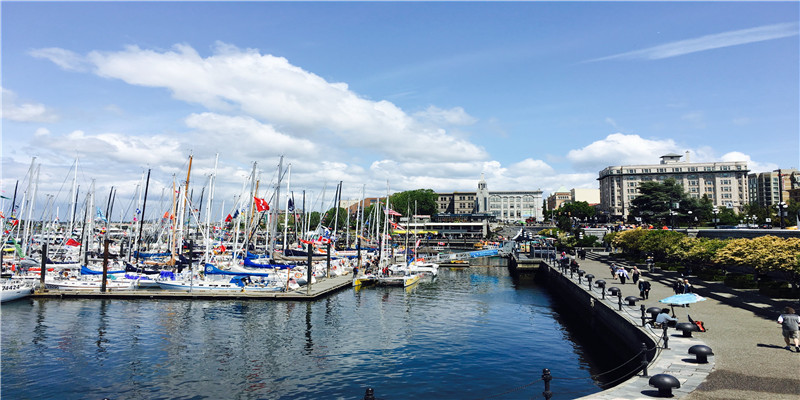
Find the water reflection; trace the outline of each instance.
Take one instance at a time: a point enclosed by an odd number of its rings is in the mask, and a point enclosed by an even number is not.
[[[515,284],[503,267],[475,267],[440,271],[440,279],[406,288],[372,287],[357,291],[346,290],[316,302],[226,301],[102,301],[42,300],[3,309],[3,370],[2,391],[4,397],[82,399],[86,392],[109,398],[263,398],[278,399],[361,398],[367,385],[379,389],[380,398],[432,397],[451,398],[484,398],[504,388],[525,385],[535,379],[519,371],[538,371],[547,366],[563,376],[589,378],[588,367],[551,308],[550,296],[534,285]],[[586,395],[598,390],[587,378],[574,386]],[[538,397],[541,387],[533,387],[520,397]],[[16,346],[5,346],[5,338],[25,338]],[[30,375],[44,377],[42,382],[31,382]]]

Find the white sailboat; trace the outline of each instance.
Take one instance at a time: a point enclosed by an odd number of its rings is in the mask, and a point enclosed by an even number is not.
[[[16,280],[12,279],[10,280],[4,280],[2,284],[2,290],[0,293],[0,302],[4,303],[30,296],[33,293],[34,287],[33,283],[21,280]]]

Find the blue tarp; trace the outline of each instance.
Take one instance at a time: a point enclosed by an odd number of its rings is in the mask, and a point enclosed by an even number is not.
[[[85,266],[85,265],[81,265],[81,274],[84,275],[102,275],[103,273],[102,271],[98,271],[92,270]],[[127,271],[123,270],[109,270],[106,274],[110,274],[123,273]]]
[[[474,251],[469,253],[470,258],[486,257],[498,255],[499,251],[498,249],[492,249],[490,250],[486,250]]]
[[[705,298],[696,294],[692,293],[685,293],[671,296],[658,301],[667,304],[680,305],[689,304],[697,302],[706,300]]]

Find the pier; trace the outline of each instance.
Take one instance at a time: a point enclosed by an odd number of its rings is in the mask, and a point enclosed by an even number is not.
[[[206,300],[210,299],[219,300],[266,300],[289,301],[314,301],[343,289],[352,287],[352,275],[346,275],[322,279],[308,287],[304,286],[296,290],[285,292],[271,292],[219,291],[199,290],[194,292],[178,291],[167,291],[159,289],[123,290],[102,292],[86,290],[73,290],[69,291],[55,290],[38,291],[32,294],[32,298],[86,299],[124,299],[128,300],[145,299]]]

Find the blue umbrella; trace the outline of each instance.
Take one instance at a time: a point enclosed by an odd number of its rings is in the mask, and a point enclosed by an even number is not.
[[[705,298],[694,293],[685,293],[671,296],[661,300],[659,302],[668,304],[677,305],[684,305],[706,300]]]

